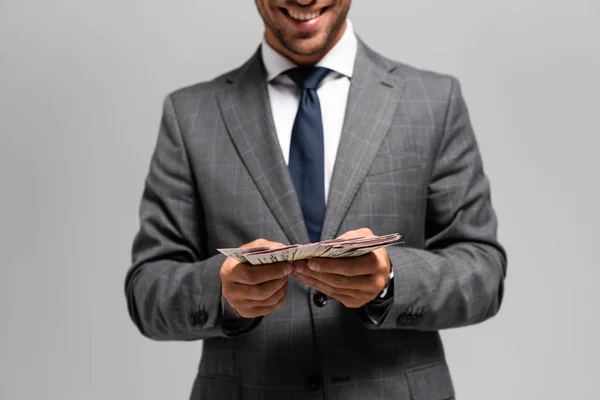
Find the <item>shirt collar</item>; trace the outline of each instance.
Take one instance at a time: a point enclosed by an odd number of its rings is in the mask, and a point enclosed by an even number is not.
[[[325,67],[349,78],[352,77],[357,50],[358,41],[353,29],[351,21],[347,19],[346,29],[342,37],[336,44],[315,66]],[[263,37],[261,48],[261,53],[267,74],[267,80],[271,81],[284,72],[298,66],[271,47]]]

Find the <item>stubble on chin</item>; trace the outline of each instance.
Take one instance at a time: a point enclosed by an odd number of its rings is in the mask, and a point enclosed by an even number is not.
[[[317,37],[311,38],[310,33],[301,34],[293,40],[290,40],[286,38],[282,31],[275,31],[277,40],[291,53],[300,56],[310,56],[324,52],[335,39],[339,32],[345,20],[340,21],[342,22],[338,22],[332,27],[334,28],[324,35],[320,35]]]
[[[302,38],[295,42],[289,41],[282,38],[280,41],[285,48],[293,54],[301,56],[310,56],[316,54],[323,51],[326,46],[326,40],[321,39],[319,42],[314,43],[307,43],[304,47],[300,41],[307,41],[311,40]]]

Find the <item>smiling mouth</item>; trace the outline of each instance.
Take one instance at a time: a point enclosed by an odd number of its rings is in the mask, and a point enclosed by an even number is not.
[[[325,7],[320,10],[314,11],[299,11],[282,8],[281,9],[284,14],[294,21],[299,22],[307,22],[315,19],[322,15],[329,7]]]

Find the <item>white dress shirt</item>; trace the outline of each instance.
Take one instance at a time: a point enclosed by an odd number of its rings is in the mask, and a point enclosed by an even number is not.
[[[336,44],[316,65],[333,71],[324,78],[317,91],[322,113],[324,140],[324,159],[325,197],[327,198],[344,120],[348,96],[357,50],[357,40],[351,22],[347,20],[346,29],[342,37]],[[263,39],[261,49],[262,57],[267,73],[268,89],[273,117],[277,135],[286,164],[289,162],[289,156],[292,130],[299,104],[299,97],[300,93],[295,83],[286,75],[282,73],[297,66],[290,60],[275,50]]]

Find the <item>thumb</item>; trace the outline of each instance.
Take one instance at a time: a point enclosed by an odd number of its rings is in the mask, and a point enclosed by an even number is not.
[[[348,239],[362,237],[369,236],[373,236],[373,232],[368,228],[359,228],[361,229],[353,230],[349,231],[338,237],[338,239]]]
[[[337,239],[348,239],[360,237],[360,236],[356,230],[351,230],[353,231],[349,231],[337,237]]]

